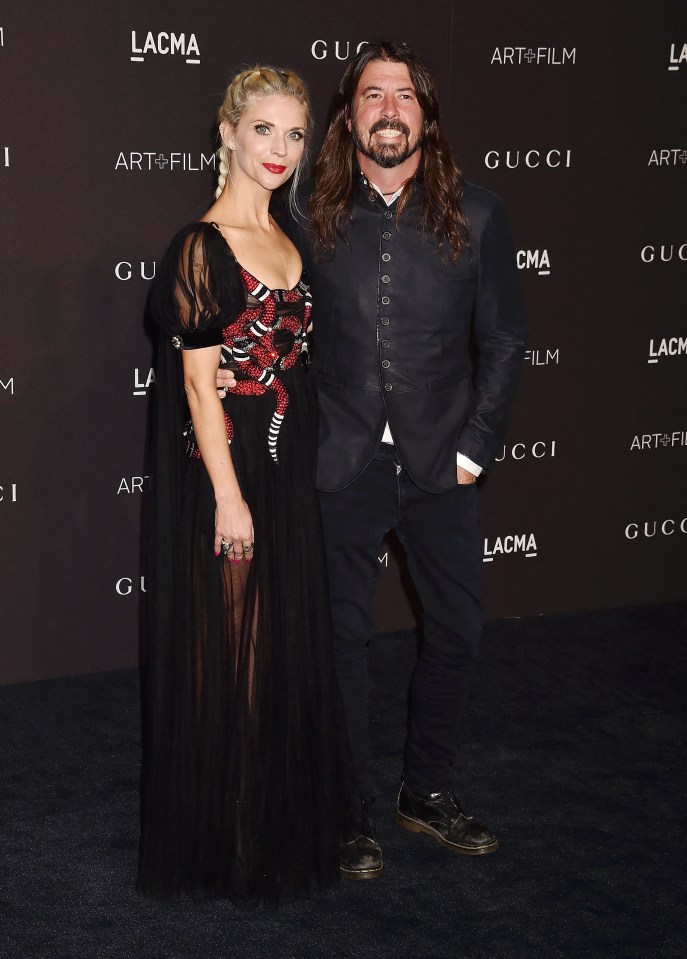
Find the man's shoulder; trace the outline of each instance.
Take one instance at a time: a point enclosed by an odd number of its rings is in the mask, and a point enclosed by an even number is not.
[[[500,196],[495,193],[469,181],[465,181],[463,195],[461,201],[461,207],[473,227],[479,222],[483,222],[492,212],[496,206],[502,203]]]

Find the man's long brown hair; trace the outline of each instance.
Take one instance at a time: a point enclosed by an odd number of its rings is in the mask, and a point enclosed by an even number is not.
[[[422,59],[404,44],[391,41],[376,41],[367,44],[350,63],[343,76],[331,109],[329,124],[315,168],[314,187],[309,206],[309,214],[312,222],[313,248],[317,259],[328,259],[333,255],[338,235],[345,239],[346,224],[352,219],[355,147],[347,124],[352,115],[352,104],[361,75],[369,63],[377,60],[406,64],[423,114],[423,128],[421,136],[424,194],[421,215],[421,226],[424,233],[433,235],[443,254],[448,248],[449,260],[455,261],[469,245],[469,227],[460,205],[463,192],[463,177],[455,161],[441,122],[435,81]],[[398,203],[397,216],[401,214],[414,188],[414,177],[405,184]]]

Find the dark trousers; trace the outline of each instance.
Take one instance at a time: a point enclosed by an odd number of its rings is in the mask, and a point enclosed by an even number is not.
[[[320,494],[330,586],[336,665],[358,787],[363,798],[374,796],[372,753],[368,723],[368,691],[367,646],[375,631],[372,619],[372,596],[380,568],[378,557],[382,537],[393,528],[406,551],[409,569],[424,608],[423,627],[424,639],[411,683],[409,722],[404,764],[404,780],[413,791],[424,794],[452,786],[458,724],[468,693],[483,624],[483,583],[482,536],[475,486],[457,486],[442,494],[427,493],[416,486],[397,462],[395,448],[382,444],[369,465],[356,481],[339,492]]]

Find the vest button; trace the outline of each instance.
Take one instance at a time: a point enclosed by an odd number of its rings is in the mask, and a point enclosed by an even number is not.
[[[387,262],[389,262],[391,258],[391,255],[385,252],[382,256],[382,261]]]
[[[380,321],[382,325],[386,326],[389,325],[390,321],[388,317],[384,316],[382,316]]]
[[[386,240],[390,240],[391,238],[391,233],[387,231],[383,233],[383,239]]]
[[[387,348],[390,346],[390,342],[388,339],[384,339],[380,342],[383,348]]]
[[[381,303],[384,305],[388,305],[390,302],[390,298],[387,296],[383,296],[381,299]]]
[[[382,368],[387,369],[391,366],[390,361],[387,360],[383,360],[381,366],[382,364]]]
[[[388,392],[392,390],[392,384],[388,383],[387,382],[384,386],[384,390]]]
[[[381,276],[381,282],[387,285],[390,281],[390,276],[386,274],[385,274]]]
[[[377,194],[373,191],[371,191],[369,195],[369,199],[371,202],[375,202]]]
[[[391,211],[387,211],[384,213],[384,217],[387,219],[391,219],[393,214],[392,215]]]

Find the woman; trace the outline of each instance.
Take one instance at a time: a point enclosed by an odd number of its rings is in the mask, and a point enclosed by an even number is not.
[[[301,364],[311,304],[298,253],[268,213],[272,191],[300,172],[311,121],[306,89],[295,73],[258,66],[234,77],[219,113],[220,171],[216,201],[204,216],[175,236],[159,269],[150,304],[159,332],[153,438],[155,488],[148,534],[151,597],[143,642],[144,746],[142,780],[142,825],[138,889],[152,895],[191,894],[276,901],[337,879],[344,807],[334,708],[335,695],[318,512],[314,492],[315,447],[314,402]],[[221,400],[215,387],[217,365],[229,362],[237,369],[237,386]]]

